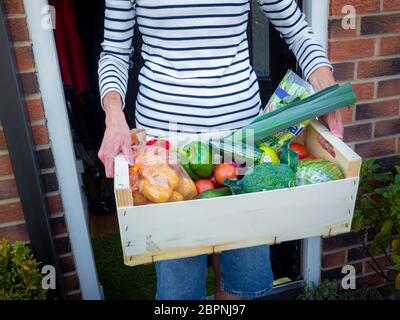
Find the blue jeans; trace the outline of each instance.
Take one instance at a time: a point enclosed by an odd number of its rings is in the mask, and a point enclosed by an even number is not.
[[[273,276],[271,267],[269,246],[264,245],[250,248],[223,251],[220,256],[221,280],[221,289],[226,292],[240,297],[253,299],[263,297],[271,290],[273,282]],[[207,255],[201,255],[193,257],[156,262],[157,284],[156,300],[205,300],[206,290],[207,264]]]

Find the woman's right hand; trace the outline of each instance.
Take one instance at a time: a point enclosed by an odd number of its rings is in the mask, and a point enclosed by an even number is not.
[[[105,173],[108,178],[114,177],[114,159],[118,154],[122,153],[132,166],[134,162],[134,158],[131,146],[130,130],[125,118],[125,116],[122,110],[122,102],[120,94],[114,91],[107,93],[103,100],[106,116],[106,128],[101,146],[98,155],[105,167]]]

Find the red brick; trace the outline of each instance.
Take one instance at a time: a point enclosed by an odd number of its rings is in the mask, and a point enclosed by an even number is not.
[[[373,274],[371,275],[363,276],[356,279],[356,288],[359,289],[375,287],[379,286],[384,285],[385,281],[385,279],[377,274]]]
[[[49,142],[48,131],[46,126],[44,125],[40,125],[36,126],[31,126],[32,130],[33,138],[36,145],[41,145],[50,143]]]
[[[75,293],[67,296],[67,300],[82,300],[82,297],[81,292],[77,292],[79,293]]]
[[[400,32],[400,14],[393,14],[389,15],[369,16],[361,17],[361,35],[381,34],[392,33]]]
[[[345,107],[347,108],[343,108],[340,110],[342,118],[343,124],[349,124],[353,122],[353,113],[354,107]]]
[[[388,120],[376,122],[375,127],[375,137],[380,137],[392,135],[400,134],[400,118],[399,118]]]
[[[322,242],[322,251],[325,252],[332,250],[333,250],[350,246],[357,246],[361,245],[364,239],[365,235],[365,231],[362,231],[358,232],[354,232],[346,233],[341,235],[335,236],[328,238],[323,239]]]
[[[398,79],[384,80],[379,82],[378,85],[378,97],[395,96],[400,95],[400,78],[396,78]]]
[[[342,26],[342,19],[332,19],[334,20],[329,20],[329,26],[328,24],[329,32],[329,39],[338,38],[354,37],[357,36],[357,29],[344,29]]]
[[[7,149],[7,146],[5,138],[4,132],[1,128],[0,130],[0,150],[4,150]]]
[[[390,55],[396,55],[400,54],[400,36],[393,36],[391,37],[385,37],[381,39],[380,52],[381,56]]]
[[[20,71],[24,71],[29,70],[34,68],[34,61],[32,49],[29,45],[25,47],[15,47],[14,50],[17,68]]]
[[[11,243],[13,243],[17,241],[29,241],[29,237],[26,226],[25,224],[20,224],[18,225],[0,228],[0,239],[5,239],[9,241]]]
[[[325,268],[330,268],[341,265],[345,263],[346,255],[346,251],[342,251],[334,253],[323,255],[322,258],[322,267]]]
[[[24,216],[23,211],[21,205],[21,204],[18,200],[18,202],[9,203],[5,204],[0,204],[0,224],[9,223],[9,222],[18,221],[24,220]]]
[[[51,219],[49,220],[52,231],[54,235],[58,235],[67,233],[68,232],[65,221],[64,216],[60,216],[62,217],[49,218]]]
[[[22,88],[25,94],[35,94],[39,93],[39,86],[37,78],[36,73],[32,72],[30,73],[25,73],[19,74],[19,77],[21,82]]]
[[[60,264],[61,267],[63,272],[66,273],[73,272],[75,269],[75,264],[74,260],[73,255],[70,255],[62,257],[59,258]]]
[[[356,106],[356,120],[361,120],[377,118],[382,117],[395,116],[399,114],[399,99],[390,100],[386,101],[370,103],[360,104]]]
[[[384,269],[392,265],[386,257],[378,257],[380,258],[375,258],[376,263],[377,262],[381,269]],[[375,263],[374,263],[372,260],[372,259],[365,263],[366,267],[365,272],[367,273],[374,272],[374,270],[371,266],[371,265],[375,268],[377,268]]]
[[[328,50],[329,56],[332,61],[347,60],[351,60],[361,58],[365,58],[370,57],[374,55],[375,39],[360,39],[358,40],[350,40],[330,41]]]
[[[339,81],[353,80],[354,78],[355,63],[336,63],[334,64],[333,65],[334,71],[334,75],[336,80]]]
[[[370,123],[366,124],[362,124],[358,125],[346,126],[344,132],[344,141],[347,142],[354,142],[358,141],[367,140],[371,138],[372,136],[372,125],[373,124]]]
[[[358,144],[355,145],[355,152],[359,154],[360,156],[365,157],[378,157],[392,154],[396,152],[396,139],[392,138],[393,139],[387,139]]]
[[[4,176],[11,175],[13,174],[13,170],[11,162],[9,155],[1,155],[0,158],[0,176]]]
[[[6,180],[0,181],[0,200],[14,198],[18,197],[18,193],[16,183],[14,179],[10,179]]]
[[[34,99],[30,100],[26,100],[25,103],[26,107],[29,117],[30,121],[34,121],[41,120],[45,119],[45,118],[42,101],[41,99]]]
[[[374,83],[372,82],[368,82],[370,83],[365,83],[353,84],[353,90],[355,91],[357,98],[358,101],[373,99],[374,97]]]
[[[385,11],[394,10],[400,10],[400,0],[384,0],[384,7],[383,7]]]
[[[60,195],[56,195],[54,196],[48,197],[47,199],[50,213],[53,214],[59,213],[63,211],[63,208]]]
[[[77,275],[76,273],[65,277],[64,280],[65,286],[67,291],[71,291],[78,290],[79,288],[79,280]]]
[[[19,18],[12,18],[8,19],[8,22],[11,40],[14,42],[17,41],[28,41],[30,40],[26,19],[22,17],[17,17]]]
[[[331,0],[330,3],[330,14],[333,15],[342,15],[342,8],[347,5],[351,5],[355,7],[357,14],[369,12],[379,12],[380,10],[380,0],[351,0],[353,1],[345,0]]]
[[[380,77],[400,74],[400,58],[393,58],[391,59],[387,59],[367,61],[360,61],[358,68],[358,78],[360,79],[376,77]]]
[[[346,274],[342,272],[343,267],[339,267],[337,268],[325,270],[321,270],[321,278],[324,279],[334,279],[341,280]],[[356,275],[362,273],[362,263],[351,263],[347,265],[349,265],[353,266],[355,269]]]
[[[4,2],[5,10],[7,14],[24,14],[24,9],[23,0],[5,0]]]

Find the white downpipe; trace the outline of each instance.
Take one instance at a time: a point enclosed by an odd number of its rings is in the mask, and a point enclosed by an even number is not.
[[[28,26],[32,42],[39,83],[55,162],[58,181],[71,243],[83,299],[94,300],[101,299],[100,291],[87,223],[85,217],[85,209],[83,203],[82,192],[77,171],[75,156],[63,88],[53,30],[47,30],[41,25],[44,18],[42,14],[42,8],[48,4],[47,0],[24,0],[24,3]]]
[[[314,237],[312,238],[304,239],[302,246],[302,272],[303,278],[307,285],[311,287],[320,283],[321,277],[321,237]],[[328,42],[328,29],[329,7],[329,0],[304,0],[304,10],[307,20],[316,36],[325,48],[327,48]]]

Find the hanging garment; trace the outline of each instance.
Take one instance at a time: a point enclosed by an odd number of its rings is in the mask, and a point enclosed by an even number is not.
[[[72,89],[72,94],[79,95],[86,91],[88,85],[87,74],[87,68],[85,56],[78,30],[73,3],[71,0],[49,0],[50,4],[56,8],[56,22],[55,37],[59,60],[60,67],[64,85],[68,89]]]

